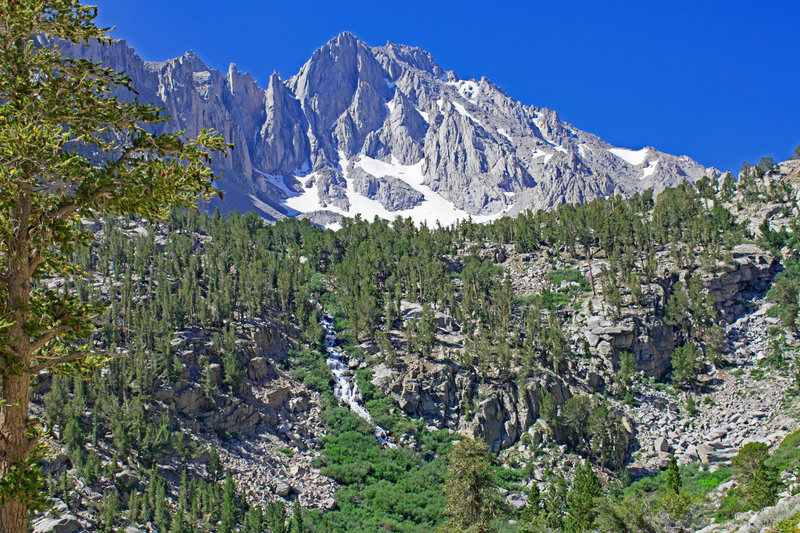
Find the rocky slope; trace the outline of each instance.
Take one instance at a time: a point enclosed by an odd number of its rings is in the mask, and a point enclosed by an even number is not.
[[[488,80],[464,80],[437,65],[430,54],[418,48],[391,43],[372,48],[349,33],[342,33],[314,52],[297,74],[284,81],[274,72],[265,90],[232,63],[225,74],[208,67],[193,52],[162,62],[145,62],[123,41],[107,46],[65,47],[69,54],[101,61],[130,75],[140,100],[162,106],[171,118],[163,127],[170,131],[185,130],[192,136],[203,128],[214,128],[236,147],[227,159],[216,155],[212,165],[224,175],[217,185],[225,191],[225,200],[214,200],[210,209],[256,211],[268,221],[303,214],[330,227],[344,216],[382,217],[409,216],[418,222],[447,224],[470,215],[481,221],[531,208],[550,208],[566,202],[580,202],[617,193],[625,195],[651,187],[657,189],[719,173],[686,157],[666,154],[651,147],[634,150],[618,148],[561,120],[555,111],[516,102]]]

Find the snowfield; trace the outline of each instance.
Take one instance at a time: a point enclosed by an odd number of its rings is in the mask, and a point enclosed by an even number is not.
[[[637,166],[641,165],[645,160],[647,156],[650,152],[650,148],[644,148],[637,151],[623,148],[611,148],[607,150],[617,157],[627,162],[632,165]]]
[[[389,163],[361,155],[354,161],[355,166],[378,178],[389,176],[402,180],[414,189],[422,193],[424,200],[421,204],[411,209],[396,211],[389,211],[379,202],[366,197],[356,192],[353,181],[345,168],[342,173],[347,185],[346,193],[350,204],[348,211],[334,205],[321,205],[316,183],[309,188],[305,188],[306,183],[314,174],[297,178],[303,185],[303,192],[299,194],[283,186],[289,197],[283,202],[285,206],[294,211],[305,213],[320,210],[326,210],[348,217],[355,217],[358,213],[364,220],[371,220],[375,217],[392,221],[397,217],[410,217],[416,225],[425,224],[430,227],[435,227],[437,222],[444,226],[450,225],[458,221],[470,218],[477,223],[487,222],[502,217],[503,212],[492,215],[472,216],[454,205],[423,183],[425,178],[422,170],[424,159],[413,165],[401,165],[395,160]],[[328,224],[327,229],[338,229],[340,224]],[[346,161],[345,155],[340,152],[340,161]]]

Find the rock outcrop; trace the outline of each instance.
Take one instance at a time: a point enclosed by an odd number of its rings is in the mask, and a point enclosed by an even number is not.
[[[539,402],[544,392],[549,392],[557,405],[561,405],[572,395],[567,384],[554,375],[546,375],[518,384],[510,383],[481,385],[475,373],[461,370],[454,363],[441,363],[420,359],[413,359],[408,362],[404,370],[391,369],[383,365],[376,366],[372,384],[396,399],[400,408],[410,416],[424,419],[439,428],[449,428],[474,438],[479,438],[488,443],[493,451],[509,447],[517,441],[523,433],[535,423],[539,416]]]

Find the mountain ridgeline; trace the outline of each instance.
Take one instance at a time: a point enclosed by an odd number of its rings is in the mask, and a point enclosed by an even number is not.
[[[208,209],[254,211],[269,221],[302,214],[323,225],[338,227],[343,216],[393,219],[399,215],[432,225],[467,218],[483,221],[532,209],[551,209],[560,204],[582,202],[619,193],[625,196],[648,188],[661,189],[705,176],[719,177],[717,169],[706,168],[686,156],[672,156],[647,147],[637,151],[616,147],[559,119],[557,112],[516,102],[487,79],[462,80],[453,72],[442,69],[425,50],[394,43],[372,48],[346,31],[319,48],[294,76],[283,81],[275,71],[264,89],[232,63],[225,74],[210,68],[193,52],[162,62],[145,62],[123,41],[106,46],[79,47],[61,44],[67,54],[99,61],[130,76],[140,100],[164,107],[169,119],[162,128],[194,135],[203,128],[216,129],[235,147],[228,157],[216,156],[212,167],[224,174],[217,184],[225,193],[224,200],[215,199]]]

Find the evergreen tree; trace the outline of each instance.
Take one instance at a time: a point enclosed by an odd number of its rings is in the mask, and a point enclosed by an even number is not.
[[[267,506],[264,515],[264,520],[269,529],[273,533],[288,533],[288,527],[286,523],[286,510],[284,502],[270,502]]]
[[[222,465],[220,460],[219,455],[215,447],[211,447],[209,450],[209,457],[207,465],[207,471],[213,483],[214,482],[218,481],[220,476],[222,472]]]
[[[0,422],[0,476],[4,479],[0,508],[0,530],[11,533],[24,532],[29,510],[40,508],[44,501],[40,475],[36,466],[37,432],[30,431],[29,396],[31,378],[44,370],[86,371],[105,362],[97,347],[78,342],[89,337],[98,314],[97,307],[78,300],[78,295],[66,290],[45,290],[36,282],[46,275],[71,280],[80,272],[68,260],[74,249],[88,243],[88,234],[81,228],[80,219],[133,212],[151,218],[165,217],[167,205],[193,206],[198,195],[211,194],[213,174],[208,170],[206,147],[215,150],[225,147],[221,139],[202,133],[193,141],[176,134],[157,134],[154,125],[164,121],[155,108],[118,96],[131,86],[128,78],[89,60],[66,59],[52,41],[39,45],[41,37],[62,39],[80,44],[111,42],[104,29],[95,26],[96,8],[81,5],[78,0],[45,0],[38,2],[3,0],[0,4],[0,72],[4,73],[0,91],[0,232],[0,302],[0,325],[5,333],[0,338],[0,370],[3,380],[0,402],[5,406]]]
[[[600,483],[596,476],[587,459],[583,468],[578,464],[571,488],[567,495],[567,513],[565,524],[567,530],[577,532],[590,531],[594,525],[594,520],[597,513],[595,499],[603,495]]]
[[[765,459],[760,459],[756,468],[752,475],[752,480],[745,488],[744,494],[745,498],[745,508],[753,510],[759,510],[765,507],[773,505],[777,502],[781,483],[777,470],[765,464]]]
[[[170,533],[187,533],[187,528],[184,516],[184,512],[182,509],[178,509],[174,514],[170,523],[170,527],[169,529]]]
[[[682,490],[682,481],[676,458],[672,456],[667,470],[666,485],[667,490],[677,494]]]
[[[447,496],[447,505],[444,512],[452,517],[453,526],[479,533],[491,531],[489,521],[500,514],[504,506],[497,489],[495,480],[487,456],[488,448],[485,443],[469,438],[464,438],[452,448],[448,455],[448,475],[444,490]]]
[[[291,525],[291,533],[306,533],[307,529],[303,515],[303,511],[300,505],[299,500],[295,500],[293,506]]]
[[[250,506],[246,515],[244,523],[244,531],[247,533],[263,533],[265,526],[264,516],[260,506]],[[274,527],[269,530],[275,532]],[[276,533],[284,533],[282,530]]]
[[[231,473],[227,471],[224,484],[221,514],[221,523],[220,532],[230,532],[236,521],[237,507],[235,487]]]
[[[677,347],[673,352],[671,359],[671,363],[673,368],[672,379],[675,384],[682,387],[688,387],[694,384],[698,375],[702,368],[702,363],[699,351],[695,345],[691,343],[687,343],[682,346]]]

